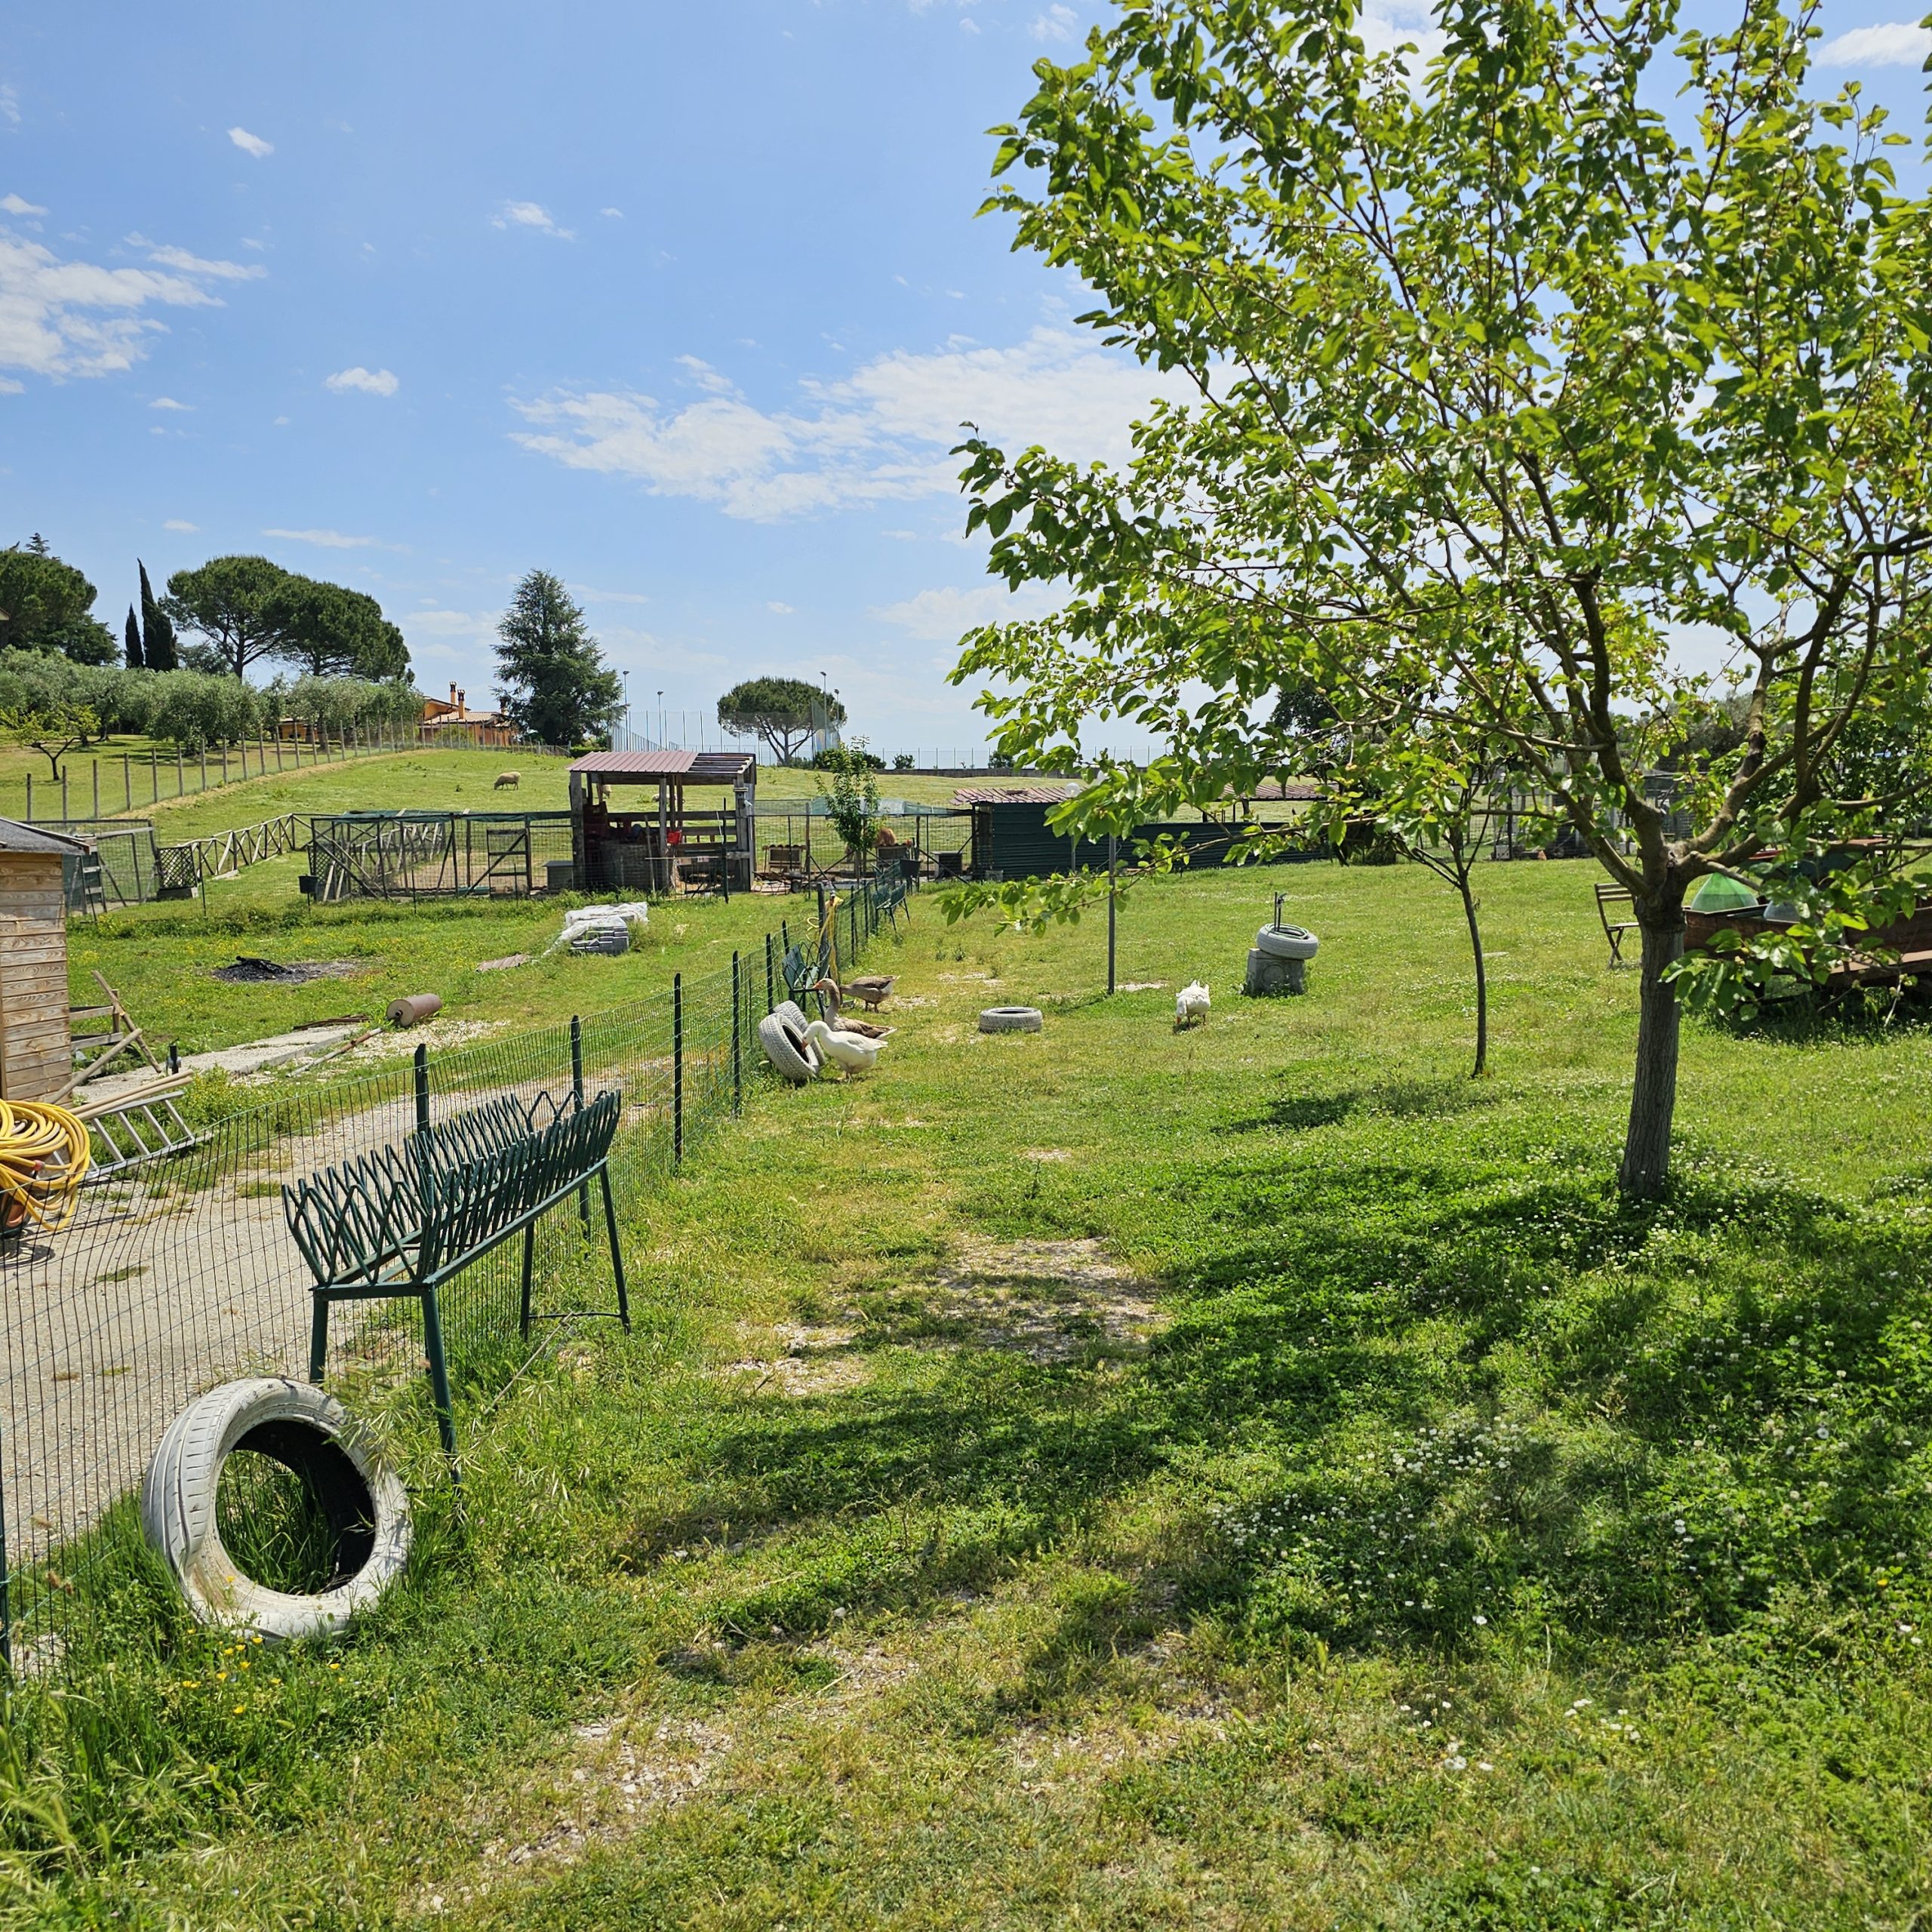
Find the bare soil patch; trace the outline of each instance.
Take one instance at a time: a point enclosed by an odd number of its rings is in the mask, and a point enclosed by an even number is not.
[[[1001,1242],[965,1242],[931,1280],[927,1307],[949,1331],[937,1339],[944,1343],[1013,1350],[1044,1363],[1068,1362],[1100,1346],[1109,1353],[1137,1352],[1168,1323],[1155,1286],[1108,1258],[1097,1240]]]

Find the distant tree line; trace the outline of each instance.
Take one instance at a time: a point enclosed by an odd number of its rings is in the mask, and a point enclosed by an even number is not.
[[[60,758],[115,734],[146,735],[190,752],[273,733],[281,718],[291,718],[333,737],[410,728],[420,717],[421,700],[407,683],[306,675],[257,687],[230,676],[186,669],[159,671],[82,663],[48,652],[0,650],[0,735],[41,749],[58,775]]]
[[[171,577],[165,597],[156,597],[144,564],[137,562],[139,597],[128,608],[120,641],[93,613],[97,589],[79,570],[56,556],[38,533],[25,543],[0,549],[0,649],[42,653],[85,666],[108,666],[119,659],[128,669],[183,670],[243,678],[251,665],[269,660],[310,676],[384,682],[408,678],[410,656],[401,632],[368,594],[288,571],[260,555],[222,556]]]

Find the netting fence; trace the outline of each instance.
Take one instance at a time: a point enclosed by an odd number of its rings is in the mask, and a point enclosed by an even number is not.
[[[901,916],[902,888],[862,887],[818,915],[809,907],[721,971],[675,977],[667,991],[612,1011],[436,1052],[388,1036],[389,1056],[331,1077],[283,1083],[259,1104],[203,1124],[192,1148],[88,1184],[74,1220],[57,1233],[29,1226],[0,1250],[0,1654],[21,1675],[45,1677],[109,1644],[126,1619],[152,1620],[153,1561],[145,1550],[135,1494],[162,1432],[189,1401],[220,1383],[253,1375],[307,1375],[313,1279],[288,1227],[283,1186],[509,1097],[527,1109],[617,1088],[622,1111],[608,1167],[620,1223],[634,1241],[657,1192],[767,1073],[758,1049],[757,1021],[787,994],[782,971],[787,945],[849,965]],[[455,1277],[440,1293],[441,1325],[458,1423],[475,1414],[569,1324],[613,1308],[614,1283],[601,1224],[566,1200],[535,1223],[532,1322],[526,1323],[520,1244],[510,1241]],[[414,1425],[429,1426],[420,1309],[413,1301],[339,1304],[333,1317],[325,1382],[340,1392],[400,1401]]]

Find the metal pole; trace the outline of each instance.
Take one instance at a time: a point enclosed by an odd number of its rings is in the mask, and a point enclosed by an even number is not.
[[[27,821],[30,823],[34,820],[33,791],[34,779],[32,772],[29,770],[26,775],[26,814]]]
[[[683,1006],[681,973],[674,975],[672,1018],[673,1033],[673,1163],[681,1162],[683,1148],[684,1082],[683,1074]]]
[[[732,958],[732,995],[733,998],[732,1057],[734,1115],[742,1112],[742,1002],[740,955],[734,950]]]
[[[573,1015],[569,1023],[573,1094],[579,1112],[584,1105],[584,1089],[582,1026],[580,1016]],[[587,1181],[579,1192],[580,1206],[586,1244],[590,1236],[592,1214]]]
[[[418,1131],[426,1131],[429,1124],[429,1079],[426,1044],[418,1043],[414,1051],[414,1062],[416,1124]]]
[[[69,820],[71,817],[69,801],[69,782],[67,770],[63,764],[60,771],[60,801],[61,817],[63,823]]]
[[[1108,912],[1107,992],[1110,997],[1115,994],[1116,984],[1117,884],[1117,837],[1110,832],[1108,841],[1109,893]]]
[[[93,798],[92,815],[97,820],[101,815],[100,801],[100,761],[97,756],[92,761],[92,786]]]
[[[764,937],[765,973],[767,990],[767,1014],[770,1014],[775,1007],[775,989],[772,935],[768,931]]]
[[[131,811],[131,761],[130,755],[123,753],[124,778],[124,811]]]

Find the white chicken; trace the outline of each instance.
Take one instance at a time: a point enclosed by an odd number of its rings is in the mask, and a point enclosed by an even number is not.
[[[817,1046],[822,1057],[848,1072],[869,1071],[875,1068],[884,1042],[841,1030],[835,1031],[822,1020],[813,1020],[806,1029],[807,1037]]]
[[[1189,982],[1176,995],[1176,1029],[1189,1026],[1207,1018],[1211,1008],[1210,989],[1205,983],[1196,980]]]

